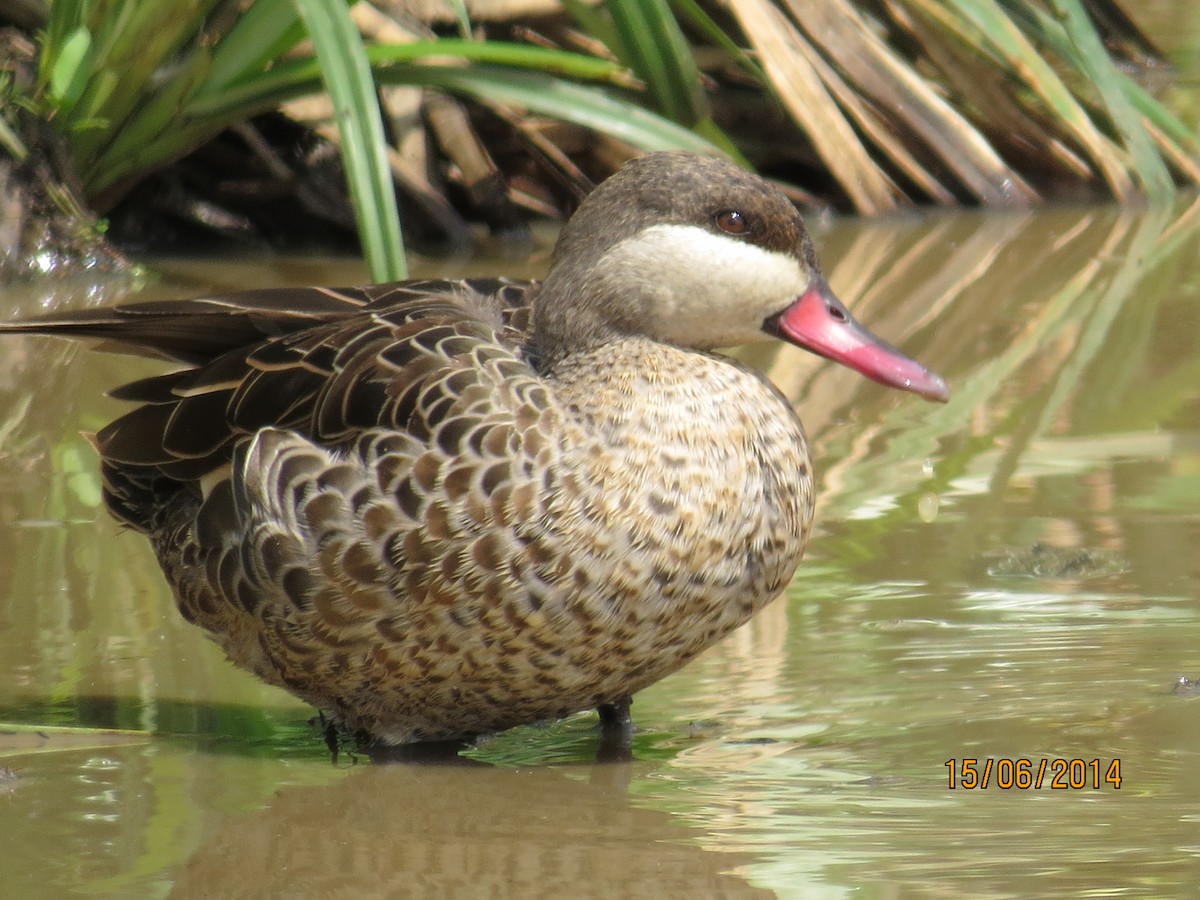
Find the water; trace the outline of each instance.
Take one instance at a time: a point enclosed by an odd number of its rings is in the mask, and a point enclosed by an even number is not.
[[[691,666],[635,698],[635,763],[595,767],[594,717],[514,730],[484,742],[461,767],[374,766],[345,756],[331,764],[301,704],[232,668],[202,635],[179,620],[143,539],[121,531],[99,508],[94,458],[80,432],[97,430],[121,407],[100,392],[155,367],[45,339],[6,339],[0,358],[0,540],[10,548],[0,572],[0,719],[44,732],[0,730],[0,882],[15,895],[212,896],[581,896],[876,897],[1077,895],[1191,897],[1200,875],[1200,691],[1177,680],[1200,672],[1200,205],[1169,209],[1084,209],[1008,215],[963,213],[839,224],[819,237],[831,284],[868,325],[949,378],[954,396],[944,408],[890,391],[787,347],[746,350],[799,405],[815,444],[822,484],[820,527],[789,595]],[[195,294],[206,283],[278,283],[295,265],[170,267],[159,295]],[[1049,787],[1056,760],[1096,761],[1099,787],[1085,786]],[[998,788],[1019,758],[1048,764],[1041,789]],[[949,787],[966,758],[992,762],[988,788]],[[300,281],[353,282],[360,273],[314,265],[295,273]],[[520,270],[505,261],[470,263],[475,270]],[[1119,786],[1103,779],[1119,760]]]

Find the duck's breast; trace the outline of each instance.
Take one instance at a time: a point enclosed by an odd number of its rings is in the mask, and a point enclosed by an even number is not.
[[[727,358],[632,341],[604,349],[600,359],[583,360],[555,373],[554,387],[565,414],[588,437],[567,449],[563,467],[573,483],[551,510],[582,569],[598,586],[580,599],[601,618],[608,614],[624,620],[657,655],[669,650],[686,658],[746,620],[786,586],[800,560],[812,522],[813,492],[807,441],[798,418],[780,394],[757,373]]]

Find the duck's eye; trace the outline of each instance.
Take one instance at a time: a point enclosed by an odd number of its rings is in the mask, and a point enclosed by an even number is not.
[[[746,217],[740,212],[736,210],[724,210],[715,215],[715,224],[724,232],[731,235],[744,235],[750,230],[750,224]]]

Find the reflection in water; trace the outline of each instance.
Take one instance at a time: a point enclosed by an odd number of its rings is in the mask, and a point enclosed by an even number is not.
[[[147,548],[100,516],[90,450],[77,433],[102,426],[119,407],[95,395],[138,374],[126,361],[30,339],[6,342],[0,365],[0,529],[13,563],[0,569],[0,708],[9,720],[132,728],[184,737],[192,753],[161,739],[104,755],[127,763],[84,773],[71,753],[0,755],[22,778],[0,801],[0,818],[36,823],[13,833],[16,852],[0,859],[0,883],[29,884],[27,859],[52,834],[62,848],[50,884],[128,894],[132,882],[187,894],[261,883],[266,867],[318,890],[335,868],[403,887],[407,871],[483,884],[500,894],[601,892],[603,881],[660,871],[657,893],[737,894],[756,884],[789,895],[1021,895],[1102,889],[1128,896],[1188,896],[1199,880],[1200,702],[1178,680],[1200,672],[1200,258],[1200,206],[1140,212],[1095,209],[838,224],[822,241],[831,283],[867,324],[950,378],[955,393],[943,409],[898,396],[791,350],[749,351],[803,407],[823,483],[820,529],[789,595],[689,668],[636,698],[637,756],[627,789],[589,781],[590,769],[555,766],[588,761],[595,745],[588,718],[501,735],[471,755],[507,768],[334,770],[320,757],[297,703],[239,673],[176,616]],[[948,759],[1121,759],[1121,789],[1052,791],[949,790]],[[122,799],[96,816],[103,797]]]
[[[475,768],[426,766],[379,766],[362,768],[327,786],[288,788],[257,813],[230,817],[182,867],[170,896],[184,898],[253,896],[308,897],[772,897],[728,872],[749,859],[745,854],[707,853],[689,841],[689,833],[664,812],[630,804],[625,783],[636,775],[626,764],[580,770]]]
[[[10,846],[39,847],[52,840],[55,853],[42,867],[23,866],[9,854],[0,856],[0,874],[8,896],[61,895],[74,887],[131,897],[161,895],[183,898],[280,897],[703,897],[764,898],[772,895],[732,873],[752,860],[747,853],[709,852],[698,846],[698,832],[685,828],[670,814],[630,798],[629,782],[654,776],[655,768],[645,763],[561,768],[498,768],[486,765],[300,766],[288,771],[275,760],[222,753],[219,747],[198,755],[170,745],[111,744],[22,758],[19,786],[0,798]]]

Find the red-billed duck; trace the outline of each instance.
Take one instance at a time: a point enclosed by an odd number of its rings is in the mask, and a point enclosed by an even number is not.
[[[767,182],[728,163],[677,152],[636,158],[595,190],[561,231],[545,281],[476,280],[407,282],[350,289],[273,289],[76,313],[7,326],[5,330],[93,337],[181,361],[184,369],[126,385],[115,396],[140,404],[96,435],[108,506],[118,519],[148,536],[185,618],[205,629],[237,664],[315,705],[334,723],[384,744],[456,740],[597,706],[605,723],[627,731],[630,695],[670,674],[753,616],[787,586],[801,558],[813,522],[814,482],[806,435],[791,405],[761,374],[713,349],[773,336],[845,364],[878,381],[940,402],[948,397],[945,382],[858,325],[823,281],[811,240],[792,204]]]

